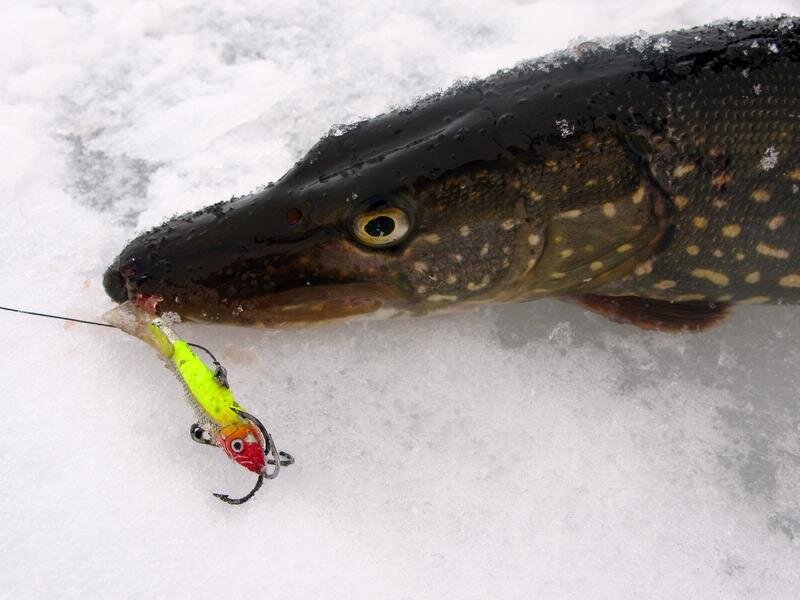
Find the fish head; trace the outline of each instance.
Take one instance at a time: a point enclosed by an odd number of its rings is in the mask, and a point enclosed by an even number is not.
[[[260,432],[255,425],[249,422],[245,422],[237,424],[231,424],[223,428],[218,435],[219,444],[231,459],[248,470],[257,473],[262,473],[266,466],[266,458],[264,446],[264,441]]]
[[[113,300],[154,299],[158,312],[174,311],[186,319],[273,327],[305,324],[371,314],[422,313],[453,307],[490,293],[513,270],[527,269],[527,258],[514,262],[514,246],[527,244],[533,231],[522,231],[526,216],[509,201],[492,195],[498,178],[482,166],[481,157],[498,159],[498,147],[480,147],[466,157],[453,155],[451,144],[469,143],[464,124],[447,121],[460,107],[447,105],[421,114],[393,113],[361,124],[340,135],[329,135],[280,180],[260,191],[175,218],[132,240],[108,269],[103,283]],[[479,131],[476,123],[468,131]]]
[[[298,325],[378,313],[425,313],[474,299],[478,291],[487,291],[507,272],[521,239],[512,216],[492,209],[491,203],[471,204],[456,197],[451,204],[429,185],[420,190],[400,187],[361,198],[357,193],[346,193],[314,201],[288,202],[278,186],[214,209],[179,217],[132,241],[104,277],[108,293],[117,301],[132,299],[151,310],[176,312],[186,319],[272,327]]]
[[[581,77],[563,77],[557,85],[531,79],[548,74],[526,72],[527,83],[513,77],[460,88],[328,135],[278,181],[258,192],[173,219],[131,241],[106,273],[105,287],[115,301],[139,298],[159,312],[174,311],[187,319],[271,327],[300,325],[368,315],[424,314],[436,311],[454,311],[480,303],[516,301],[585,289],[598,284],[598,263],[610,272],[628,255],[613,250],[640,230],[649,235],[649,202],[640,202],[640,177],[626,147],[614,133],[604,134],[590,118],[571,122],[567,132],[559,126],[561,110],[586,111],[586,103],[603,91],[572,87]],[[601,205],[619,201],[613,221],[604,215]],[[563,94],[563,100],[553,104],[553,94]]]

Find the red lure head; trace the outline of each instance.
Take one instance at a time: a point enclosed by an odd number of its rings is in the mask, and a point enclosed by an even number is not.
[[[230,458],[245,468],[256,473],[262,473],[266,465],[266,457],[264,449],[265,442],[258,428],[250,422],[245,422],[241,424],[232,424],[225,427],[219,433],[220,444]]]

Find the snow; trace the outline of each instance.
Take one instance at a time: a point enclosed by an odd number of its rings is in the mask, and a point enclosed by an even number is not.
[[[241,508],[223,505],[210,492],[244,493],[254,481],[217,450],[196,446],[187,436],[191,418],[177,382],[148,347],[112,330],[1,313],[4,435],[0,439],[3,491],[0,501],[0,596],[7,598],[252,597],[302,598],[794,598],[800,594],[800,312],[790,307],[743,307],[725,327],[704,335],[664,336],[615,325],[569,304],[540,302],[430,319],[363,323],[290,333],[182,325],[185,337],[211,347],[227,366],[233,387],[245,406],[261,417],[297,463]],[[96,319],[112,305],[100,289],[101,272],[128,238],[169,216],[245,192],[278,177],[332,126],[364,118],[469,77],[479,77],[585,39],[685,27],[720,19],[797,12],[796,0],[677,2],[527,0],[354,2],[241,0],[236,2],[63,1],[0,4],[0,187],[4,210],[0,233],[0,304]]]

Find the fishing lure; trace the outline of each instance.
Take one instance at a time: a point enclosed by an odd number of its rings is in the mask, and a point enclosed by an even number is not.
[[[274,479],[283,467],[293,464],[294,459],[290,454],[278,450],[271,435],[260,421],[240,405],[229,388],[226,371],[208,350],[201,346],[187,342],[179,337],[170,325],[175,317],[154,315],[149,311],[127,302],[104,314],[104,320],[154,347],[180,379],[186,390],[188,399],[199,420],[189,428],[191,437],[197,443],[221,447],[233,461],[259,476],[252,490],[242,498],[232,498],[226,494],[214,493],[217,498],[229,504],[242,504],[254,496],[266,479]],[[216,369],[209,368],[193,351],[193,347],[208,352]]]

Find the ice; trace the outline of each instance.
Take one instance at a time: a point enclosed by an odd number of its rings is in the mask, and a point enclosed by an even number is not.
[[[574,134],[575,129],[575,125],[570,123],[565,119],[559,119],[561,120],[556,120],[555,124],[559,131],[562,138],[568,137]]]
[[[254,481],[214,449],[198,447],[187,436],[191,418],[178,383],[146,345],[115,331],[2,313],[3,408],[0,596],[7,598],[219,598],[233,595],[272,598],[796,598],[800,592],[800,326],[800,311],[786,307],[743,307],[724,328],[702,335],[664,336],[614,324],[559,302],[539,302],[432,319],[360,323],[307,331],[271,332],[181,324],[183,335],[212,349],[228,368],[231,384],[244,405],[260,416],[297,463],[241,508],[223,505],[210,492],[245,493]],[[100,288],[100,273],[129,237],[171,215],[246,192],[278,177],[335,123],[350,123],[449,85],[567,47],[571,40],[611,38],[642,30],[655,33],[721,19],[796,12],[796,0],[690,2],[586,1],[402,2],[308,1],[215,3],[168,0],[161,2],[100,1],[5,3],[0,10],[0,191],[4,200],[0,242],[0,304],[96,319],[112,305]]]
[[[760,161],[760,165],[764,171],[768,171],[774,168],[778,163],[780,152],[773,146],[769,146],[764,152],[762,157]]]

